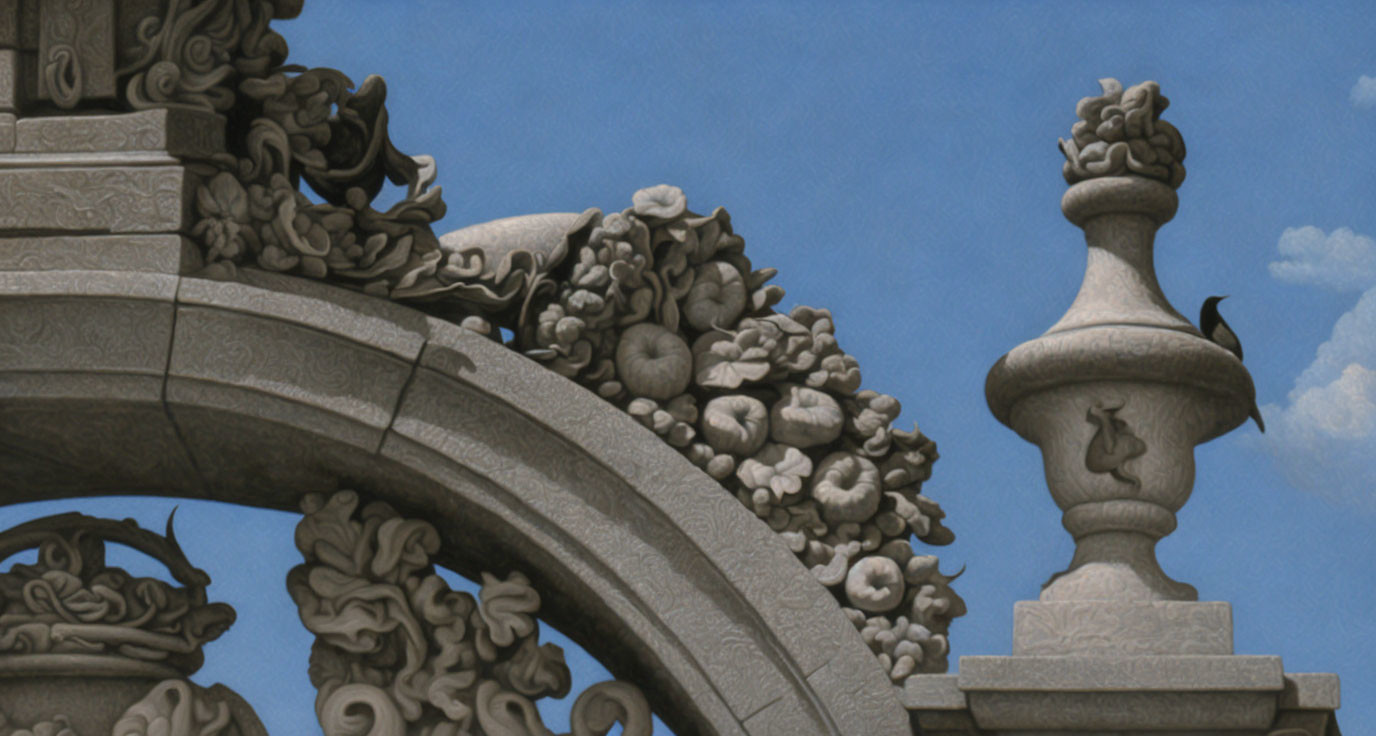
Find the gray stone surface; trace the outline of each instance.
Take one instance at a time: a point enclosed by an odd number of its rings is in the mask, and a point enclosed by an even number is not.
[[[7,153],[12,152],[16,144],[16,119],[15,114],[0,112],[0,153]]]
[[[0,112],[17,110],[18,104],[17,94],[19,89],[20,53],[14,48],[0,48]]]
[[[1014,608],[1013,655],[1094,655],[1103,656],[1146,655],[1225,655],[1233,653],[1231,607],[1223,602],[1152,601],[1146,602],[1078,601],[1055,602],[1019,601]]]
[[[125,235],[70,235],[0,238],[0,271],[123,271],[172,274],[187,273],[199,270],[203,264],[199,249],[183,236],[172,234],[129,234]]]
[[[152,109],[130,113],[110,115],[52,116],[20,118],[17,123],[14,151],[18,153],[106,153],[155,151],[186,158],[205,158],[225,150],[224,117],[213,113],[187,109]]]
[[[183,167],[175,166],[110,166],[39,169],[27,168],[0,168],[0,230],[28,230],[120,232],[175,232],[187,226],[188,193],[192,177]]]

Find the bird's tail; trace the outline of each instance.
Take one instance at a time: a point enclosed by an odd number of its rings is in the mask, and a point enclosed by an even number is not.
[[[1254,402],[1250,411],[1250,416],[1256,423],[1261,433],[1265,433],[1265,423],[1257,405]]]

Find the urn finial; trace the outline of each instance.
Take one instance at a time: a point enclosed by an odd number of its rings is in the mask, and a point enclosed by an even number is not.
[[[1060,143],[1067,160],[1062,171],[1070,185],[1061,202],[1065,216],[1084,231],[1089,254],[1082,286],[1071,308],[1045,334],[1010,351],[989,371],[985,393],[994,416],[1042,449],[1048,486],[1078,547],[1070,567],[1045,585],[1040,600],[1146,602],[1196,600],[1195,588],[1168,578],[1155,560],[1155,542],[1176,528],[1175,513],[1190,496],[1194,478],[1193,447],[1233,429],[1246,420],[1254,394],[1251,378],[1236,356],[1208,340],[1170,304],[1156,279],[1153,260],[1154,233],[1177,211],[1176,189],[1184,179],[1184,144],[1179,132],[1159,116],[1168,104],[1155,81],[1124,88],[1114,79],[1103,79],[1101,95],[1080,100],[1071,138]]]

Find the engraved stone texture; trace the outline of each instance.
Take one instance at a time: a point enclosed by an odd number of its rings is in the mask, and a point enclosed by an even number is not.
[[[19,85],[19,76],[21,67],[19,51],[12,49],[0,49],[0,111],[15,111],[18,105],[17,92]]]
[[[1275,713],[1275,696],[1262,693],[1244,692],[1163,692],[1027,693],[996,692],[970,694],[971,711],[976,722],[984,730],[1044,733],[1063,729],[1080,733],[1123,730],[1156,732],[1177,729],[1192,734],[1240,731],[1258,733],[1272,723]]]
[[[1036,602],[1020,600],[1014,607],[1013,655],[1084,655],[1113,656],[1136,655],[1232,655],[1231,609],[1228,603],[1166,601],[1131,603],[1102,601]]]
[[[356,423],[367,446],[374,450],[381,441],[381,431],[388,426],[395,403],[411,367],[395,357],[328,335],[271,319],[193,306],[178,306],[175,345],[169,369],[169,401],[186,401],[190,392],[211,404],[230,409],[236,401],[260,403],[280,421],[323,429],[340,421]]]
[[[154,109],[119,115],[59,116],[22,118],[17,121],[15,153],[79,153],[141,151],[158,151],[185,158],[205,158],[224,150],[225,142],[224,131],[225,121],[222,116],[203,111],[183,109]]]
[[[967,707],[966,697],[959,687],[957,675],[951,674],[936,675],[918,675],[907,678],[901,688],[901,696],[905,706],[911,709],[934,710],[942,709],[949,710],[961,710]]]
[[[118,232],[175,232],[188,225],[187,206],[191,175],[181,166],[122,167],[110,166],[57,169],[0,169],[0,230],[36,230]]]
[[[46,237],[0,238],[0,271],[52,271],[85,270],[120,271],[174,274],[192,272],[202,267],[203,262],[198,248],[183,236],[168,234],[132,234],[128,235],[69,235]]]
[[[1039,729],[1177,729],[1199,731],[1211,729],[1259,729],[1271,724],[1284,683],[1280,657],[1250,656],[1182,656],[1098,657],[1068,656],[1034,657],[961,657],[958,683],[968,698],[971,713],[982,729],[1034,730]]]
[[[114,96],[115,91],[114,0],[44,0],[41,6],[39,37],[39,59],[38,90],[40,98],[52,100],[61,107],[72,108],[79,100]]]

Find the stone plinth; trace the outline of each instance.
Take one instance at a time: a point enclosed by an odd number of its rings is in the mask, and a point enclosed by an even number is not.
[[[1231,607],[1225,602],[1152,601],[1148,602],[1082,601],[1051,602],[1020,601],[1014,607],[1013,655],[1018,656],[1228,655],[1233,653]]]
[[[995,657],[991,656],[961,657],[959,675],[926,675],[909,678],[898,694],[925,736],[965,736],[985,734],[1004,736],[1050,736],[1054,734],[1092,734],[1178,736],[1226,735],[1231,736],[1337,736],[1334,712],[1340,705],[1337,676],[1330,674],[1284,673],[1279,656],[1215,656],[1044,657],[1040,656]]]

